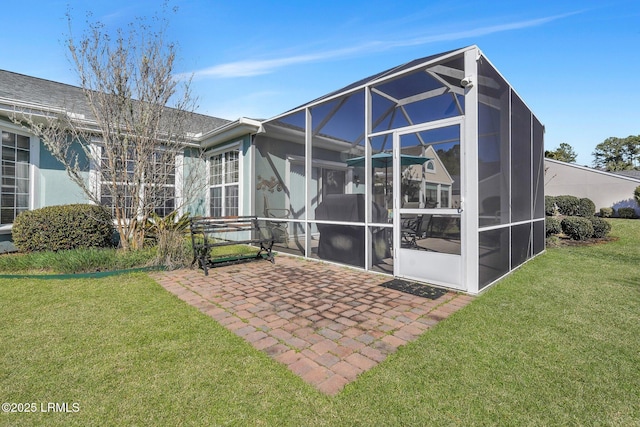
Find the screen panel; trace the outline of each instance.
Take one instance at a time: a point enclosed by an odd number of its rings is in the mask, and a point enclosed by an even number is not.
[[[532,175],[531,140],[531,114],[527,107],[513,91],[512,94],[512,106],[511,141],[512,186],[511,190],[512,222],[524,221],[532,218],[531,207],[532,209]]]
[[[483,231],[479,233],[479,289],[482,289],[497,279],[509,272],[510,259],[509,256],[509,248],[510,238],[509,227],[502,228]]]

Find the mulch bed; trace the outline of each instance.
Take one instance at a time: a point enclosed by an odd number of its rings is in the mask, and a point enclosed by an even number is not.
[[[553,240],[547,239],[547,248],[556,247],[565,247],[588,246],[610,243],[620,239],[617,237],[592,238],[582,241],[578,240],[574,240],[564,236],[555,236],[558,238]]]

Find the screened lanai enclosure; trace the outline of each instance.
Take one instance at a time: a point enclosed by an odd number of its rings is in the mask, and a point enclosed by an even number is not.
[[[331,262],[476,293],[544,250],[543,126],[477,47],[473,46],[413,61],[360,81],[263,123],[263,129],[254,137],[252,205],[254,212],[272,228],[278,251]]]

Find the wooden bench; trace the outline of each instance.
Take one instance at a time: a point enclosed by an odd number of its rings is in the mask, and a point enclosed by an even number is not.
[[[195,217],[190,220],[190,231],[194,256],[191,267],[198,261],[199,265],[203,269],[205,276],[208,275],[208,268],[221,264],[225,264],[252,259],[266,259],[274,263],[272,248],[274,241],[272,234],[266,227],[261,227],[256,216],[234,216],[232,217]],[[232,254],[219,257],[212,257],[212,248],[242,244],[259,246],[258,254]]]

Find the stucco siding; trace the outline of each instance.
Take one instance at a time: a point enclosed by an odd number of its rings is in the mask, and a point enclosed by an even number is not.
[[[40,154],[40,161],[38,183],[38,188],[36,192],[39,207],[79,203],[90,203],[90,201],[78,185],[71,180],[61,163],[55,159],[47,149],[41,145]],[[89,173],[85,173],[87,182],[89,181]]]
[[[634,207],[639,214],[640,210],[633,198],[634,189],[640,185],[640,180],[625,177],[571,164],[545,159],[545,194],[550,196],[571,195],[581,198],[585,197],[591,199],[595,204],[598,210],[603,207],[612,207],[617,210],[621,207]]]

